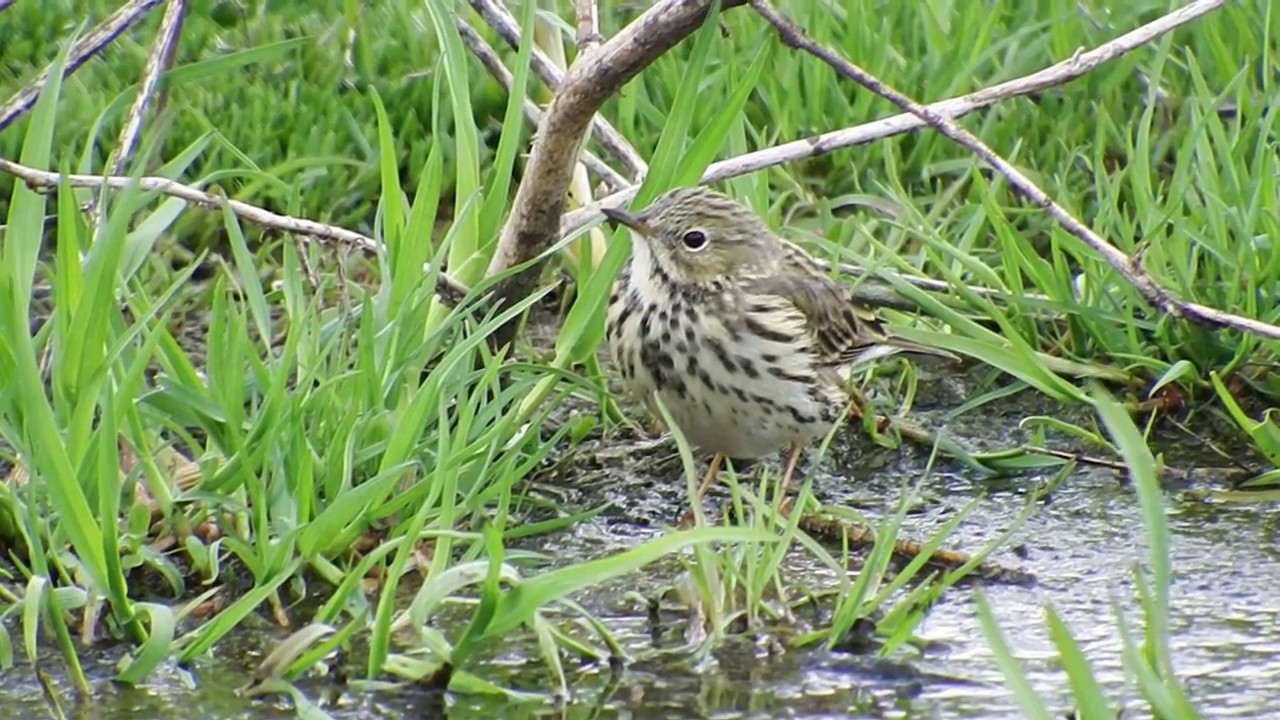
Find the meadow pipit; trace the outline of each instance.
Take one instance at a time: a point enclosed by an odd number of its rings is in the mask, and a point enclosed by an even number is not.
[[[608,305],[608,335],[613,357],[628,390],[643,399],[652,411],[655,392],[690,443],[715,454],[693,502],[698,503],[713,481],[725,457],[740,459],[758,458],[791,447],[779,490],[784,494],[803,448],[829,431],[851,402],[845,378],[850,366],[900,352],[955,357],[949,353],[888,335],[872,312],[853,303],[803,249],[775,235],[752,211],[717,191],[698,187],[672,189],[639,213],[605,209],[606,218],[633,231],[633,254],[617,279]],[[692,507],[681,522],[686,525],[692,520]]]

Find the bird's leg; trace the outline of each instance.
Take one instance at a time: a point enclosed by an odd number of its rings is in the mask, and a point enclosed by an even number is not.
[[[855,388],[849,387],[851,403],[846,411],[846,420],[865,422],[865,414],[869,406],[869,402],[864,394]],[[882,416],[874,416],[875,432],[884,433],[889,427],[890,423],[889,418]]]
[[[691,501],[691,505],[682,517],[679,526],[682,530],[693,525],[695,518],[694,506],[701,503],[704,496],[714,482],[725,456],[720,453],[716,453],[711,460],[700,485]]]
[[[791,449],[785,469],[779,485],[777,494],[781,499],[783,510],[789,510],[790,504],[786,496],[790,484],[804,446],[798,442],[791,442]]]
[[[857,388],[850,385],[846,388],[849,394],[851,402],[845,417],[856,420],[861,420],[868,403],[866,396]]]

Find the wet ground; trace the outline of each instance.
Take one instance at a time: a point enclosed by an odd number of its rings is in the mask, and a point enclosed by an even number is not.
[[[978,626],[971,586],[953,588],[936,604],[917,633],[929,642],[922,656],[896,660],[814,650],[772,654],[747,639],[731,642],[700,662],[679,653],[684,617],[668,613],[656,630],[644,605],[624,596],[628,590],[650,595],[669,582],[679,568],[673,561],[593,590],[576,599],[604,620],[632,661],[618,673],[605,666],[567,667],[572,698],[563,709],[464,696],[448,697],[448,718],[1019,718]],[[1118,603],[1134,627],[1142,623],[1133,598],[1132,571],[1144,556],[1140,515],[1134,492],[1114,468],[1083,466],[1056,488],[993,560],[1034,574],[1038,582],[1030,587],[994,583],[982,586],[1016,655],[1023,660],[1034,685],[1060,714],[1070,710],[1065,675],[1058,670],[1042,618],[1050,603],[1071,628],[1112,699],[1136,706],[1132,688],[1125,688],[1113,603]],[[1171,501],[1172,658],[1204,717],[1263,717],[1280,702],[1280,515],[1273,506],[1216,506]],[[567,533],[529,539],[524,546],[568,563],[623,550],[666,531],[684,510],[684,482],[670,444],[613,438],[586,443],[555,472],[543,473],[534,486],[564,509],[609,508]],[[56,659],[44,665],[72,717],[230,720],[297,716],[287,698],[248,698],[239,693],[263,657],[287,634],[264,620],[239,632],[189,672],[168,666],[138,688],[117,687],[103,679],[90,706],[73,708]],[[923,540],[976,497],[979,505],[953,533],[947,546],[974,552],[1011,525],[1048,474],[990,477],[944,460],[931,474],[901,534]],[[1002,450],[1029,440],[1018,423],[1029,415],[1049,415],[1087,426],[1088,409],[1048,407],[1043,397],[1027,391],[953,418],[948,414],[995,378],[990,371],[975,370],[964,376],[925,378],[909,420],[944,432],[972,451]],[[805,464],[818,498],[826,504],[856,507],[874,517],[893,509],[904,481],[920,477],[927,465],[928,448],[908,446],[896,451],[870,447],[851,429],[834,446],[828,459]],[[299,683],[309,698],[337,718],[441,717],[439,700],[418,689],[371,690],[312,680]],[[1189,486],[1217,484],[1244,453],[1215,454],[1189,436],[1169,428],[1157,447],[1176,470],[1166,474],[1171,498]],[[477,674],[543,696],[551,685],[530,639],[512,638]],[[50,716],[34,672],[22,663],[0,674],[0,720]],[[786,570],[789,581],[813,587],[835,586],[829,570],[796,553]],[[112,676],[120,649],[101,648],[85,655],[90,677]],[[1098,448],[1057,446],[1101,456]]]
[[[900,662],[814,649],[773,655],[748,640],[733,641],[703,661],[658,653],[680,646],[681,616],[669,616],[655,632],[646,607],[623,596],[627,590],[651,592],[670,579],[674,567],[662,567],[591,591],[578,599],[604,619],[634,661],[618,673],[605,666],[569,667],[572,699],[562,710],[473,697],[449,697],[448,718],[838,718],[991,718],[1019,716],[988,651],[974,612],[972,587],[953,588],[933,609],[918,632],[929,644],[921,657]],[[1132,570],[1144,557],[1140,516],[1133,491],[1115,469],[1084,467],[1060,485],[994,559],[1033,572],[1039,581],[1032,588],[988,583],[983,588],[1016,655],[1024,661],[1034,686],[1063,714],[1070,709],[1067,688],[1043,624],[1044,607],[1050,603],[1070,626],[1112,698],[1137,706],[1124,681],[1113,603],[1120,606],[1134,626],[1141,626],[1132,591]],[[1169,516],[1172,549],[1172,655],[1193,699],[1207,717],[1263,717],[1280,703],[1280,518],[1273,506],[1222,507],[1173,502]],[[586,445],[572,475],[544,479],[567,504],[589,506],[611,501],[614,506],[567,534],[536,539],[528,548],[550,550],[564,563],[620,550],[662,532],[680,514],[683,485],[664,445],[618,453],[618,446]],[[262,718],[295,716],[286,699],[246,699],[236,693],[278,637],[265,628],[245,631],[188,674],[171,667],[135,690],[102,685],[100,696],[77,716],[96,718]],[[980,506],[953,533],[949,546],[974,551],[1015,521],[1038,478],[1030,476],[994,479],[944,463],[927,483],[925,500],[909,515],[904,533],[922,539],[976,495]],[[922,449],[857,449],[844,443],[832,459],[809,466],[821,500],[882,513],[895,502],[904,477],[918,477],[928,456]],[[1039,400],[1029,395],[947,422],[948,431],[971,447],[1008,447],[1021,441],[1017,423]],[[344,718],[439,717],[437,701],[418,690],[359,691],[348,688],[326,712]],[[528,640],[514,640],[479,673],[534,692],[550,687]],[[30,667],[20,665],[0,676],[0,719],[48,716]],[[965,387],[940,384],[940,397],[923,398],[914,419],[928,425],[942,423],[948,392],[962,394]],[[829,571],[797,555],[787,571],[792,580],[830,587]],[[1171,497],[1190,484],[1214,480],[1215,469],[1194,474],[1172,473]],[[1184,464],[1199,456],[1209,465],[1222,463],[1170,442],[1171,457]],[[324,700],[333,690],[318,681],[302,684],[313,701]],[[97,678],[112,674],[110,651],[95,661]]]

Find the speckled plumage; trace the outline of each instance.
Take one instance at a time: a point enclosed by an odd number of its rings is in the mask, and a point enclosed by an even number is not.
[[[701,187],[673,189],[636,214],[609,209],[608,218],[633,230],[633,254],[616,281],[608,306],[608,340],[626,388],[652,407],[655,392],[692,445],[733,458],[757,458],[792,446],[792,469],[799,449],[826,434],[850,401],[842,381],[849,365],[903,351],[946,354],[886,335],[875,315],[857,305],[797,246],[776,236],[759,217],[724,194]]]

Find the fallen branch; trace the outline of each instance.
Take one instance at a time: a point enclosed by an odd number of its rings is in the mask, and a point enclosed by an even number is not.
[[[580,145],[597,111],[619,88],[703,23],[711,3],[707,0],[661,0],[589,55],[578,57],[568,70],[543,119],[509,216],[503,228],[487,271],[492,276],[536,259],[560,237],[561,220]],[[513,275],[495,289],[500,306],[509,306],[530,294],[536,282],[541,263],[530,263],[528,268]],[[514,338],[519,321],[511,320],[488,338],[493,347],[506,347]],[[730,0],[724,5],[740,5],[742,0]]]
[[[931,103],[928,108],[941,115],[957,118],[1006,100],[1031,94],[1065,84],[1086,74],[1101,65],[1137,49],[1215,9],[1214,3],[1198,3],[1161,17],[1087,51],[1077,52],[1070,58],[1032,73],[963,95]],[[904,113],[755,151],[713,163],[699,181],[703,184],[711,184],[790,162],[802,160],[905,133],[928,126],[921,118],[909,112]],[[601,207],[624,207],[636,194],[638,185],[606,196],[593,205],[565,214],[560,232],[566,236],[602,221]],[[949,283],[928,278],[898,275],[904,282],[929,291],[946,292],[951,289]],[[864,275],[868,272],[860,266],[819,260],[821,266],[854,275]],[[977,295],[1002,296],[1001,291],[992,288],[970,287]],[[872,293],[863,300],[892,307],[880,293]],[[1051,302],[1050,298],[1039,296],[1023,296],[1032,300]]]
[[[877,533],[870,527],[832,515],[806,513],[799,519],[799,527],[808,534],[834,543],[846,544],[852,548],[874,547]],[[972,574],[983,580],[1019,586],[1034,586],[1037,581],[1033,574],[1022,569],[1009,567],[990,561],[977,563]],[[943,548],[938,548],[928,554],[928,562],[935,566],[954,570],[970,564],[974,556],[962,551]],[[893,554],[907,562],[926,554],[925,543],[908,538],[896,537],[893,546]]]
[[[70,52],[63,77],[70,75],[96,54],[144,17],[147,12],[164,0],[131,0],[77,41]],[[0,108],[0,130],[1,132],[32,107],[48,80],[52,68],[48,67],[33,80],[7,100]]]
[[[1175,298],[1142,269],[1139,255],[1132,258],[1102,238],[1055,201],[1014,166],[969,132],[950,119],[912,100],[852,63],[806,37],[802,30],[778,13],[767,0],[750,0],[751,7],[776,28],[784,44],[809,53],[820,59],[839,73],[919,118],[940,133],[973,152],[1008,180],[1011,186],[1032,202],[1044,209],[1059,225],[1093,249],[1127,281],[1150,306],[1176,317],[1183,317],[1210,327],[1234,329],[1269,338],[1280,339],[1280,326],[1241,316]],[[1203,14],[1225,5],[1226,0],[1197,0],[1169,15]]]
[[[104,176],[73,174],[67,175],[36,169],[0,158],[0,171],[17,177],[35,190],[53,191],[64,181],[71,187],[121,190],[131,187],[175,197],[209,210],[219,210],[225,205],[240,219],[257,226],[310,238],[322,242],[339,242],[372,253],[377,253],[381,246],[376,240],[347,229],[310,220],[283,215],[240,201],[213,194],[163,177],[140,177]],[[455,304],[470,292],[465,285],[442,272],[437,275],[436,291],[446,303]]]
[[[510,93],[513,88],[513,75],[506,67],[494,49],[464,20],[457,18],[456,25],[464,44],[496,81]],[[601,180],[612,192],[629,186],[629,181],[598,157],[583,148],[580,152],[579,160]],[[535,127],[542,123],[543,111],[533,102],[526,98],[521,109],[531,124]]]
[[[626,138],[601,116],[597,115],[591,119],[590,133],[592,137],[604,151],[615,159],[632,182],[640,182],[648,171],[648,165]],[[483,20],[514,50],[519,50],[522,41],[519,24],[497,0],[469,0],[470,5]],[[564,74],[551,59],[535,45],[531,50],[531,68],[549,89],[558,92],[564,81]],[[599,36],[597,22],[594,27],[594,36],[585,39],[596,50],[603,39]],[[587,49],[580,45],[575,63],[583,58]],[[579,42],[583,41],[579,25]],[[575,0],[576,4],[585,0]]]

